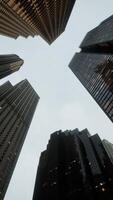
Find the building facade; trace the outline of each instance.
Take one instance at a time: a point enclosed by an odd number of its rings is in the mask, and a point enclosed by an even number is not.
[[[11,74],[19,70],[21,66],[22,66],[24,62],[19,56],[12,54],[10,55],[0,55],[0,79],[6,77],[6,76]]]
[[[111,34],[111,31],[113,27],[113,16],[111,16],[94,29],[87,34],[80,47],[81,47],[81,52],[75,54],[70,63],[69,66],[72,71],[91,95],[101,108],[106,114],[110,119],[113,123],[113,52],[112,48],[113,46],[112,42],[113,38],[113,34]]]
[[[66,26],[72,10],[75,2],[75,0],[45,0],[41,1],[37,0],[33,1],[33,0],[29,1],[29,0],[24,1],[20,0],[13,0],[15,1],[9,0],[3,0],[5,1],[0,1],[0,7],[1,5],[0,12],[0,34],[15,38],[19,36],[27,37],[30,36],[34,37],[35,35],[39,35],[46,41],[50,44],[62,33],[64,32]]]
[[[82,52],[80,53],[76,53],[71,62],[69,66],[72,71],[91,95],[98,104],[110,119],[113,123],[113,55],[111,54],[106,54],[86,53]]]
[[[1,86],[0,87],[0,200],[3,200],[9,183],[15,167],[17,161],[27,133],[37,104],[39,99],[39,97],[30,84],[27,80],[24,80],[14,86],[12,86],[10,82],[7,82]]]
[[[113,183],[113,163],[109,153],[106,150],[103,144],[108,145],[109,147],[109,142],[102,141],[98,135],[98,134],[91,136],[87,129],[80,131],[76,129],[72,131],[64,131],[66,132],[59,131],[52,134],[46,149],[41,155],[38,168],[34,191],[33,200],[49,200],[47,199],[54,200],[73,200],[77,199],[98,200],[102,199],[105,200],[113,200],[113,189],[112,191]],[[113,154],[111,154],[111,155],[113,159]]]
[[[85,51],[90,50],[92,51],[92,49],[97,52],[99,50],[103,52],[108,51],[108,52],[112,52],[113,53],[112,47],[113,45],[113,15],[103,21],[100,25],[95,28],[87,33],[85,37],[80,46],[81,49]]]

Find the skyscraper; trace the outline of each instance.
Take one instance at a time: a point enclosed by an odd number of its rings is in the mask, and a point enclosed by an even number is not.
[[[91,50],[96,51],[96,52],[100,50],[100,51],[105,52],[111,52],[113,53],[112,47],[113,45],[113,15],[103,21],[100,25],[95,28],[87,33],[86,36],[80,46],[82,49],[83,50],[89,51]]]
[[[37,104],[39,99],[39,97],[30,84],[27,80],[24,80],[14,86],[12,86],[10,82],[7,82],[1,86],[0,87],[0,200],[4,199],[4,197],[14,169],[20,153],[22,147],[28,130]]]
[[[23,60],[20,58],[19,57],[19,56],[12,54],[10,55],[0,55],[0,79],[5,77],[6,76],[11,74],[20,69],[20,68],[23,64]]]
[[[72,131],[64,131],[66,132],[59,131],[52,134],[46,149],[41,155],[39,163],[34,191],[33,200],[73,200],[77,199],[98,200],[113,200],[113,165],[112,158],[113,160],[113,154],[110,155],[104,146],[110,146],[108,142],[102,141],[98,135],[98,134],[91,136],[87,129],[80,131],[76,129]]]
[[[80,47],[81,47],[81,51],[80,53],[76,53],[73,58],[69,65],[69,66],[72,71],[91,95],[106,114],[111,120],[113,123],[113,49],[112,51],[113,44],[112,46],[113,35],[111,31],[113,27],[113,16],[111,16],[94,29],[87,34]]]
[[[5,1],[0,1],[0,7],[1,5],[0,12],[0,34],[1,34],[15,38],[19,36],[21,36],[25,37],[39,35],[50,44],[63,32],[64,32],[66,26],[72,10],[75,2],[75,0],[41,0],[43,1],[37,0],[33,1],[33,0],[29,1],[29,0],[24,1],[20,0],[13,0],[15,1],[9,0],[3,0]]]

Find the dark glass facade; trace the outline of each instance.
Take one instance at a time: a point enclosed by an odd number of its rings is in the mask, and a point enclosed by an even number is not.
[[[88,53],[80,52],[82,53],[77,53],[73,58],[69,66],[72,71],[92,96],[106,114],[111,120],[113,123],[113,55],[111,54],[100,54]]]
[[[18,56],[13,54],[9,55],[0,55],[0,79],[6,77],[6,76],[11,74],[15,72],[16,71],[18,71],[23,64],[24,61]]]
[[[30,0],[32,1],[26,0],[18,0],[14,1],[10,0],[3,0],[5,1],[0,1],[0,30],[0,34],[14,38],[18,38],[20,36],[26,37],[31,36],[33,37],[37,35],[41,36],[42,38],[50,44],[61,34],[65,31],[66,26],[76,0]]]
[[[105,20],[98,26],[92,30],[88,32],[86,36],[80,46],[83,49],[92,48],[96,47],[101,49],[104,45],[104,48],[109,50],[109,48],[113,52],[112,48],[113,42],[113,15],[111,16]]]
[[[82,43],[80,47],[81,47],[81,51],[80,53],[76,53],[70,63],[69,66],[72,71],[91,95],[106,114],[110,119],[113,123],[113,41],[113,36],[112,32],[113,28],[113,15],[105,20],[97,27],[88,33]]]
[[[12,86],[10,82],[7,82],[1,86],[0,87],[0,200],[4,199],[4,197],[13,172],[20,153],[22,147],[28,130],[37,104],[39,99],[39,97],[30,84],[27,80],[24,80],[14,86]]]
[[[97,134],[92,136],[89,133],[87,129],[80,131],[76,129],[72,131],[64,131],[66,132],[59,131],[52,134],[46,149],[41,155],[38,168],[34,191],[33,200],[67,200],[83,199],[92,200],[112,200],[113,198],[113,189],[112,191],[113,183],[113,164],[111,160],[110,156],[104,147],[105,141],[102,141]],[[107,144],[109,147],[109,142]]]

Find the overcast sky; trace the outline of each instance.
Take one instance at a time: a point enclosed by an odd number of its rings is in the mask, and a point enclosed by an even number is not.
[[[113,14],[113,0],[77,0],[65,32],[50,46],[45,41],[39,37],[25,39],[20,37],[16,40],[6,37],[0,36],[0,54],[8,54],[15,53],[26,61],[20,71],[9,76],[2,80],[1,84],[9,79],[14,84],[26,78],[27,78],[39,95],[40,96],[40,100],[27,136],[11,181],[6,195],[5,200],[32,200],[33,189],[35,181],[36,172],[40,154],[46,147],[51,133],[57,130],[62,129],[62,130],[79,128],[81,130],[87,127],[92,134],[99,133],[101,137],[113,142],[113,125],[111,122],[99,107],[70,70],[68,66],[75,52],[79,51],[79,46],[86,33],[98,25],[101,21]]]

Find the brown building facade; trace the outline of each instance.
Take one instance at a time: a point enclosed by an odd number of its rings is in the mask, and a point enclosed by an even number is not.
[[[30,36],[34,37],[35,35],[39,35],[50,44],[63,32],[64,32],[66,26],[72,10],[75,2],[75,0],[33,0],[29,1],[29,0],[24,1],[22,0],[5,0],[1,2],[0,3],[0,7],[1,5],[0,12],[0,34],[2,34],[11,37],[16,38],[20,36],[26,37]]]

